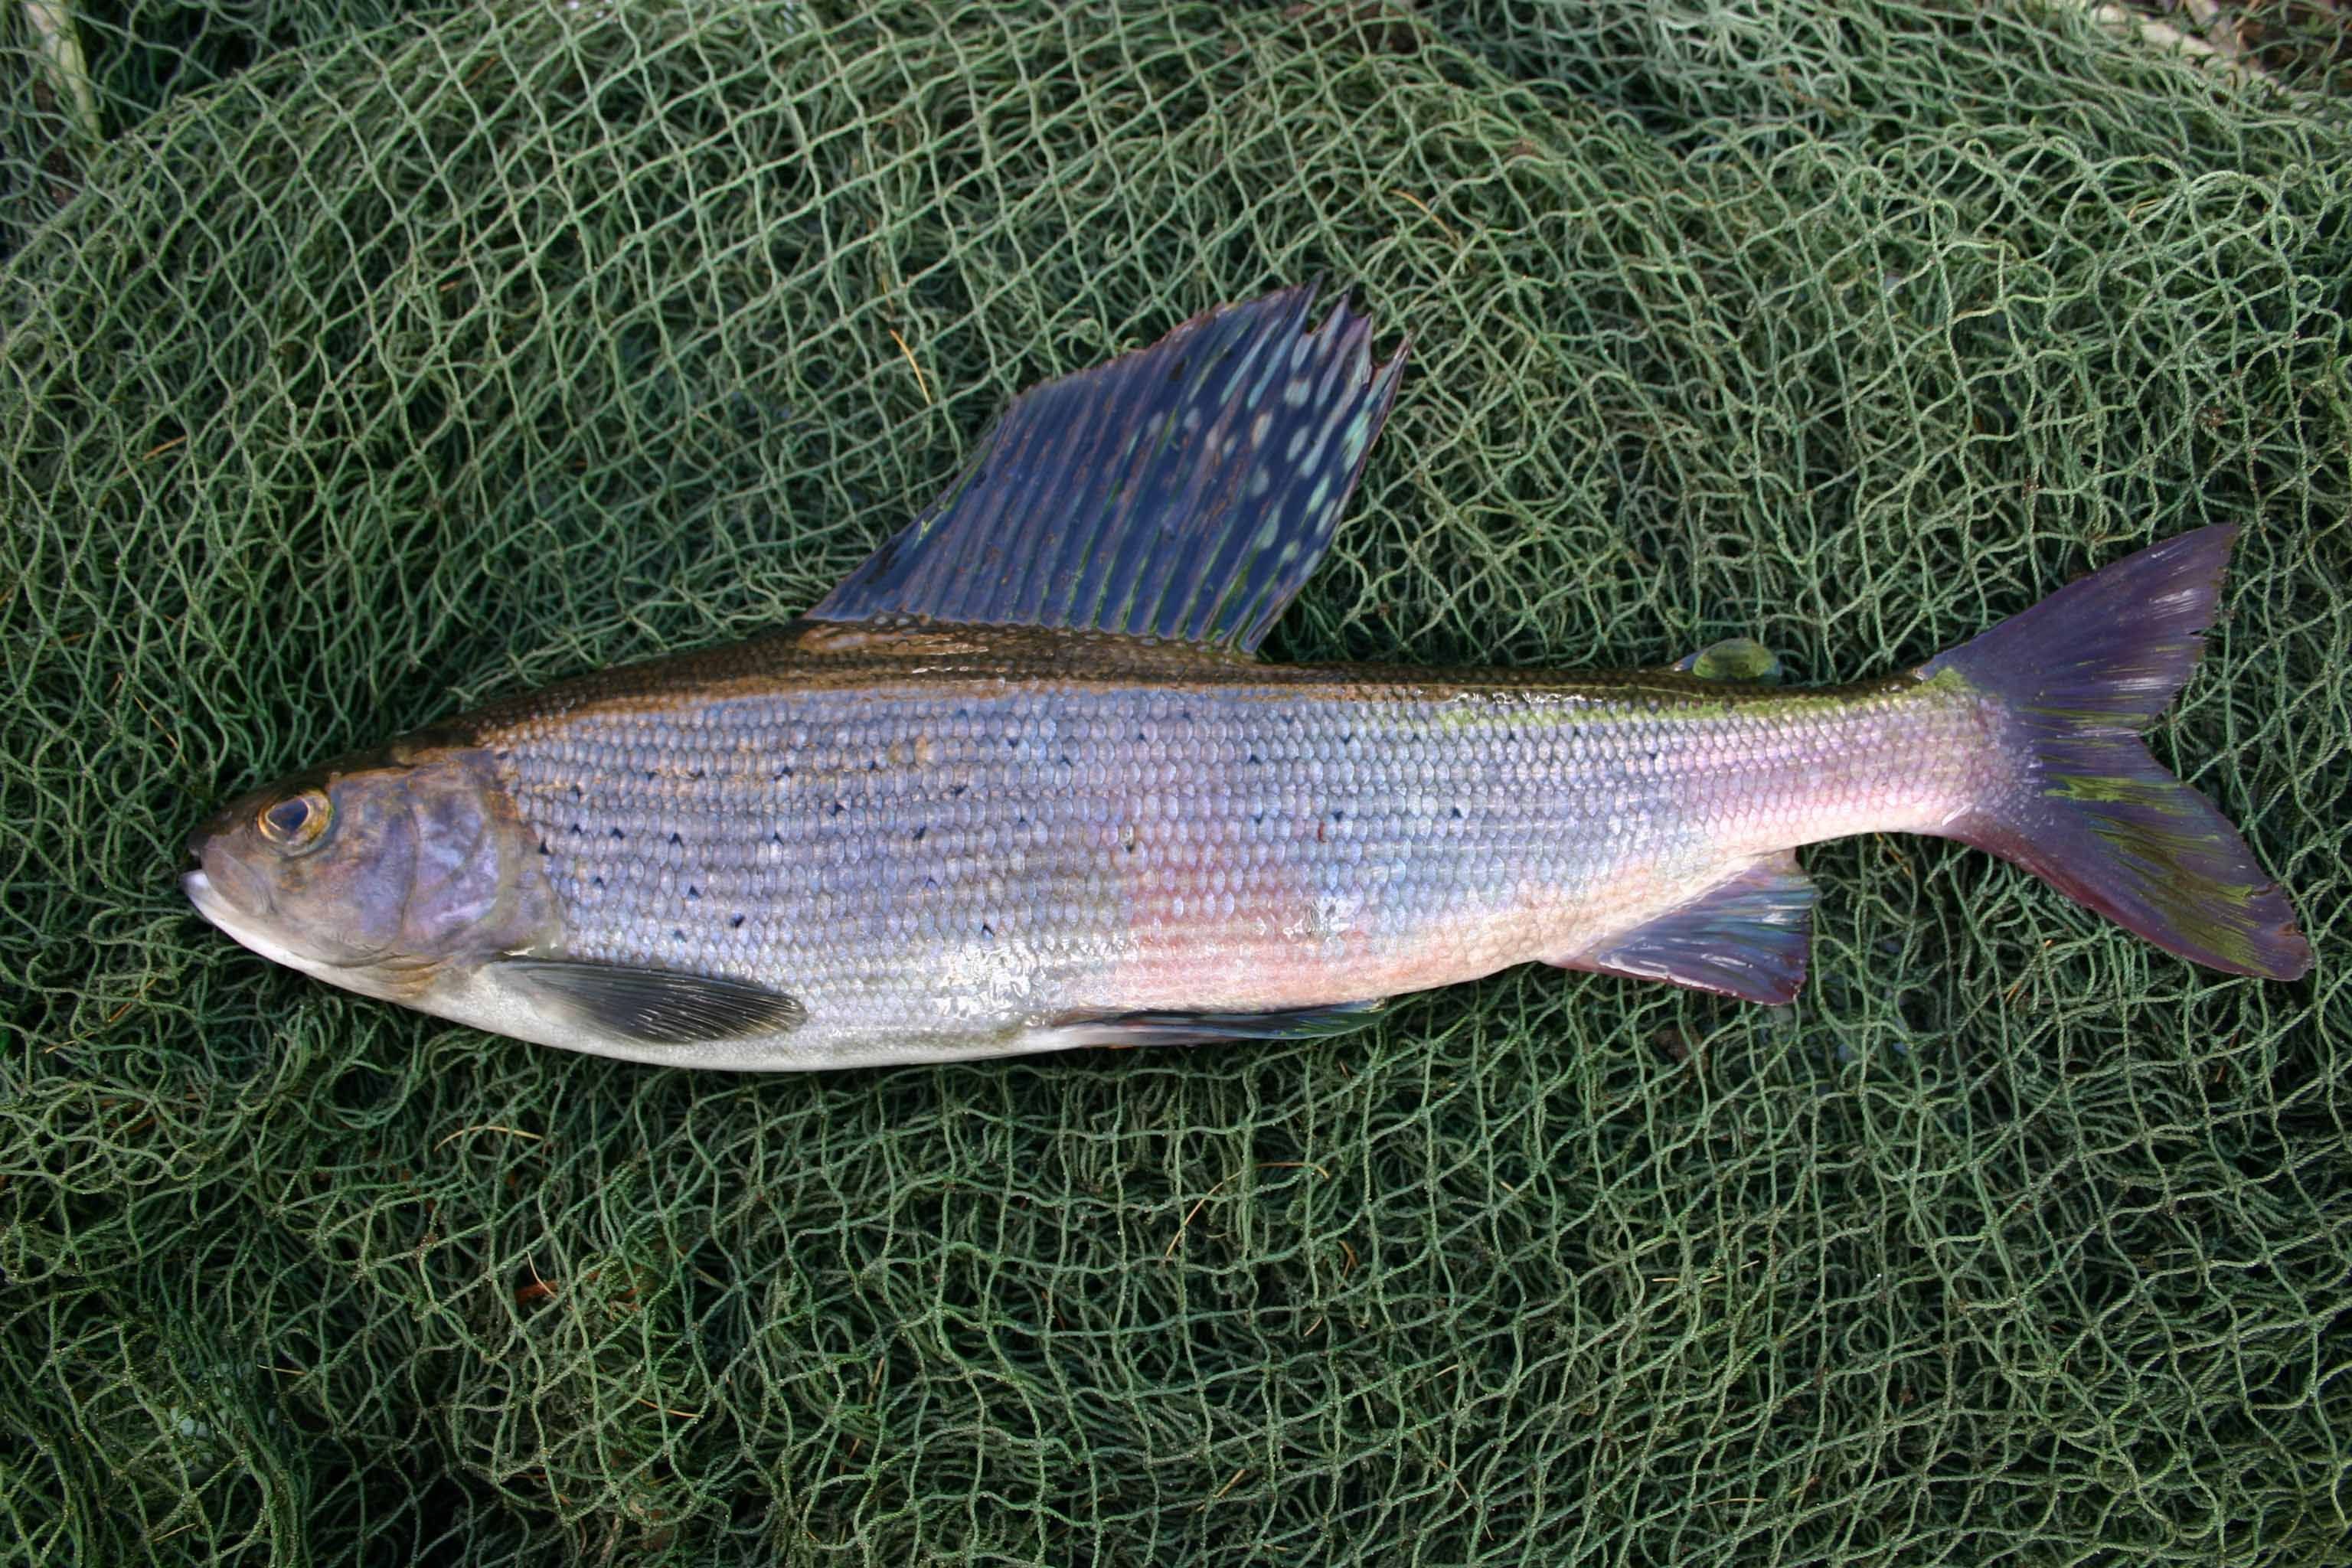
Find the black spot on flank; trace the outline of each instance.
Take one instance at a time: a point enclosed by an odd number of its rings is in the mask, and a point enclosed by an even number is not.
[[[580,823],[576,822],[571,825],[570,831],[575,836],[583,834],[583,830]]]
[[[926,890],[932,891],[938,890],[939,885],[935,878],[927,876],[924,884]]]
[[[992,941],[994,934],[992,926],[984,921],[980,929],[983,939]]]
[[[604,889],[606,880],[599,874],[592,879],[592,887],[599,890]]]
[[[1072,759],[1066,753],[1060,758],[1060,764],[1066,767],[1074,766]]]
[[[1331,815],[1334,822],[1344,821],[1345,817],[1345,813],[1343,809],[1334,809]]]
[[[844,813],[846,808],[845,802],[835,799],[831,805],[829,815],[836,816]]]
[[[1009,749],[1017,749],[1021,742],[1018,736],[1008,736],[1006,742]]]
[[[964,783],[960,783],[951,786],[950,792],[951,797],[959,797],[966,792],[970,786]]]
[[[614,826],[609,831],[610,837],[615,840],[623,840],[625,837],[622,829],[617,826]]]
[[[772,830],[771,843],[781,846],[782,842],[780,831]]]
[[[1458,820],[1463,819],[1465,814],[1457,805],[1449,809],[1452,818]]]
[[[583,798],[583,785],[575,782],[571,785],[571,793],[575,801]]]
[[[866,771],[878,771],[881,765],[878,759],[870,759],[866,766]]]
[[[1137,733],[1136,738],[1139,742],[1148,742],[1148,736],[1144,731],[1139,731]]]
[[[779,781],[790,778],[793,776],[792,769],[787,766],[779,768],[774,774],[774,778]]]
[[[689,885],[687,895],[689,900],[699,900],[701,896],[698,886]]]
[[[730,920],[730,929],[739,929],[745,923],[746,916],[741,913],[735,913]]]
[[[1647,752],[1648,760],[1654,763],[1657,762],[1660,753],[1656,748],[1650,748]]]
[[[538,851],[541,857],[551,857],[551,852],[546,843],[542,840],[539,845]]]
[[[677,941],[682,942],[687,940],[686,935],[682,929],[673,928],[673,938]]]
[[[647,770],[645,774],[646,780],[649,782],[656,780],[657,773],[654,770]]]
[[[912,839],[917,842],[921,842],[925,837],[928,830],[927,826],[919,826],[913,831]]]
[[[1248,756],[1247,760],[1250,764],[1261,764],[1261,757],[1254,751]]]
[[[674,831],[669,837],[669,842],[672,847],[682,847],[682,838],[679,833]]]

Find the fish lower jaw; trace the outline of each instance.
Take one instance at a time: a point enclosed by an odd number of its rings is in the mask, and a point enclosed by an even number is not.
[[[180,877],[182,890],[203,919],[246,949],[268,960],[337,987],[373,998],[420,1007],[439,979],[438,966],[425,963],[340,964],[296,952],[284,944],[224,897],[203,870],[192,870]]]
[[[330,966],[286,948],[240,911],[219,892],[205,871],[198,869],[185,872],[179,880],[184,893],[202,918],[242,946],[269,961],[324,979],[333,980]]]

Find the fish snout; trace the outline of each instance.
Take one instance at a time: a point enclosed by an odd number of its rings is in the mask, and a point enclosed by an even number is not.
[[[183,891],[201,912],[209,912],[223,906],[260,913],[269,907],[266,889],[258,879],[231,858],[215,854],[208,857],[201,856],[199,867],[184,871],[178,879]]]

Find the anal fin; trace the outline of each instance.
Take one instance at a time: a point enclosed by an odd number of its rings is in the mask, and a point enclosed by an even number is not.
[[[1793,854],[1786,851],[1759,858],[1695,900],[1559,966],[1569,969],[1654,980],[1758,1003],[1784,1004],[1793,999],[1805,976],[1811,937],[1811,913],[1819,891],[1798,866]]]
[[[1386,1005],[1386,998],[1371,1001],[1258,1013],[1153,1011],[1094,1016],[1077,1015],[1055,1019],[1051,1026],[1057,1047],[1128,1047],[1200,1044],[1235,1039],[1295,1039],[1326,1037],[1368,1026]]]

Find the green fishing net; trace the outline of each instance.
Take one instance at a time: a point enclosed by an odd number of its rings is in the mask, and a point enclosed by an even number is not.
[[[2276,44],[2329,10],[2280,6],[2263,48],[2215,49],[2183,14],[2016,0],[961,6],[503,0],[495,5],[34,0],[0,26],[0,1563],[2343,1563],[2352,1507],[2352,106],[2339,55]],[[1923,839],[1853,840],[1806,853],[1823,890],[1811,988],[1783,1010],[1536,968],[1409,1001],[1354,1038],[751,1079],[631,1068],[488,1037],[337,992],[247,954],[193,917],[173,885],[188,829],[227,792],[535,681],[766,628],[809,604],[950,477],[991,413],[1022,386],[1146,342],[1194,311],[1318,273],[1354,289],[1412,365],[1334,555],[1272,639],[1275,656],[1613,667],[1752,634],[1810,682],[1914,664],[2140,543],[2218,520],[2242,527],[2225,621],[2156,748],[2232,816],[2299,904],[2318,967],[2290,985],[2228,980],[2158,953],[1988,856]]]

